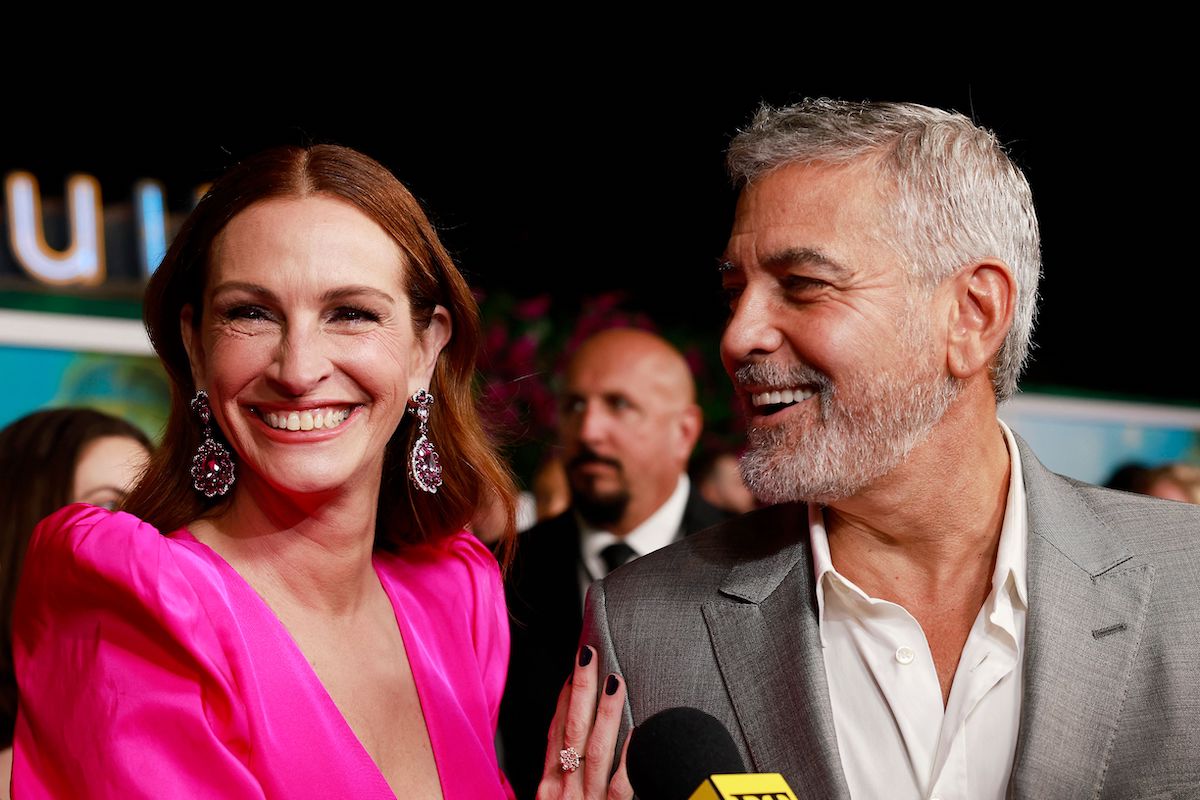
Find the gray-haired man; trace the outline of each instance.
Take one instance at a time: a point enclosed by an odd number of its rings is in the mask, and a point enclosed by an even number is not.
[[[645,557],[592,587],[583,638],[600,652],[600,670],[623,674],[628,692],[624,729],[669,706],[697,706],[722,720],[755,770],[782,771],[797,792],[818,798],[1187,797],[1200,781],[1200,509],[1101,490],[1054,475],[996,417],[997,403],[1012,394],[1029,345],[1040,265],[1038,229],[1027,182],[992,136],[962,116],[916,105],[812,101],[780,110],[764,109],[732,143],[728,164],[742,192],[721,272],[731,314],[722,342],[722,357],[746,409],[750,439],[743,474],[761,500],[778,503]]]

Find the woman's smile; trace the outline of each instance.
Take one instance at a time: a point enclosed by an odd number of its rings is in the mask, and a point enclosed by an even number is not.
[[[271,428],[292,431],[330,430],[338,427],[350,417],[357,405],[341,406],[323,406],[290,410],[286,409],[265,409],[253,406],[252,411]]]

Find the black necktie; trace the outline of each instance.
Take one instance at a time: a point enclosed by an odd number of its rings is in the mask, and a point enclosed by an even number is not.
[[[637,552],[623,541],[619,541],[606,547],[600,552],[600,556],[605,564],[609,573],[630,560],[637,557]]]

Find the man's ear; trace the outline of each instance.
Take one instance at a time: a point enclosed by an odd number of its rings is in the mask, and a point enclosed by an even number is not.
[[[699,405],[692,403],[681,412],[678,423],[681,436],[682,450],[682,456],[685,461],[689,458],[700,436],[703,426],[703,414]]]
[[[964,380],[983,372],[987,374],[1012,324],[1018,289],[1011,270],[1003,261],[986,260],[960,270],[950,281],[951,302],[949,308],[949,326],[947,334],[947,368],[950,374]]]
[[[437,305],[432,312],[429,323],[416,340],[412,370],[410,377],[410,395],[420,388],[430,388],[438,357],[452,336],[452,321],[448,312],[443,306]]]
[[[207,387],[204,359],[204,353],[198,321],[194,319],[194,309],[189,303],[182,308],[180,315],[180,330],[182,342],[188,357],[192,375],[194,387],[198,389]]]

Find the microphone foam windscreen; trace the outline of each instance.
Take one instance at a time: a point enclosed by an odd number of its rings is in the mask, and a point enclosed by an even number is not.
[[[694,708],[678,707],[659,711],[633,730],[627,756],[627,770],[630,783],[640,800],[686,800],[712,774],[744,773],[745,767],[737,747],[725,726],[713,716]]]

